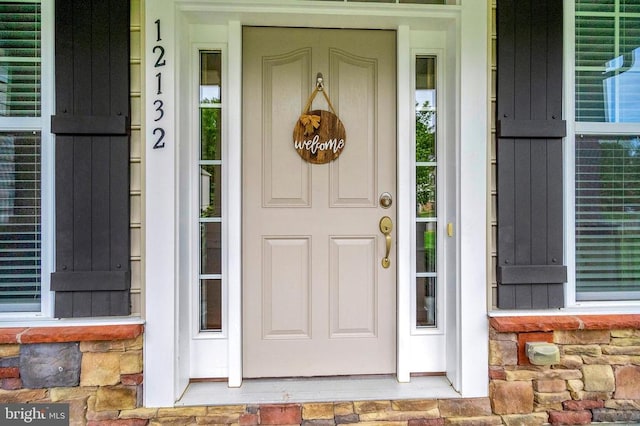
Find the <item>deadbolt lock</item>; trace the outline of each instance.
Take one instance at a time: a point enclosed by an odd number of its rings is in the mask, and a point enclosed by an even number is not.
[[[386,209],[391,207],[393,200],[391,194],[387,192],[385,192],[380,195],[379,202],[380,206]]]

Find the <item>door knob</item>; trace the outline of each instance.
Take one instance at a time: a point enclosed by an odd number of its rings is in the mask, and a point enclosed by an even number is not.
[[[388,268],[390,265],[390,260],[389,258],[392,240],[391,234],[392,228],[392,221],[390,217],[385,216],[380,219],[379,226],[380,230],[385,237],[386,251],[385,257],[381,261],[383,268]]]

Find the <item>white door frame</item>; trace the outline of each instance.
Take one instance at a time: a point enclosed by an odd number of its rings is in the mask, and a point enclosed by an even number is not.
[[[228,93],[241,93],[241,25],[288,25],[297,21],[303,26],[395,29],[397,33],[397,77],[399,82],[411,82],[411,41],[413,29],[439,29],[455,42],[446,54],[456,63],[454,136],[457,141],[458,187],[458,211],[457,224],[458,270],[457,283],[448,287],[447,333],[444,348],[447,354],[446,372],[455,389],[464,397],[487,396],[488,389],[488,347],[486,304],[487,256],[487,167],[489,131],[488,56],[489,2],[464,0],[460,6],[414,7],[410,5],[375,5],[363,3],[332,3],[283,1],[259,2],[155,0],[146,2],[144,53],[145,57],[145,173],[144,269],[145,283],[145,406],[172,406],[188,385],[191,358],[189,342],[192,336],[188,312],[191,298],[183,279],[189,278],[189,239],[182,234],[180,205],[188,191],[180,177],[180,165],[189,160],[178,148],[177,141],[189,136],[189,122],[184,123],[180,112],[190,108],[180,81],[191,80],[188,71],[191,37],[204,24],[226,28]],[[241,291],[241,149],[238,143],[227,145],[224,163],[228,168],[225,207],[227,232],[225,265],[228,288],[227,336],[224,342],[228,356],[226,371],[230,386],[239,386],[242,380]],[[410,265],[411,217],[412,211],[409,144],[398,143],[398,313],[398,348],[397,379],[403,383],[410,380],[412,333],[410,319],[411,269]],[[410,84],[398,84],[398,142],[410,140],[411,94]],[[241,141],[241,98],[228,96],[224,107],[227,115],[225,140]],[[159,43],[164,48],[167,65],[161,69],[165,118],[158,124],[154,102],[159,69],[153,65]],[[154,131],[161,124],[165,132],[166,148],[153,150]],[[156,33],[157,19],[161,22],[163,32],[160,42]]]

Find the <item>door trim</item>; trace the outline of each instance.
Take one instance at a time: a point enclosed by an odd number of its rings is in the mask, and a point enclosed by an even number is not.
[[[485,299],[489,247],[487,237],[488,175],[489,137],[489,53],[488,32],[490,17],[488,3],[471,0],[461,0],[457,6],[373,5],[366,3],[329,3],[311,6],[306,2],[248,1],[240,5],[230,1],[155,0],[145,3],[144,68],[144,91],[154,93],[156,81],[152,48],[156,43],[155,20],[162,19],[167,63],[163,81],[167,97],[166,124],[167,140],[175,141],[162,151],[151,149],[154,129],[152,96],[147,97],[144,106],[144,159],[144,266],[145,364],[145,407],[172,406],[187,386],[190,373],[188,340],[191,336],[188,301],[190,290],[181,284],[184,267],[182,250],[189,244],[178,231],[181,218],[177,203],[182,198],[180,180],[178,140],[189,140],[190,134],[179,111],[190,108],[181,94],[190,90],[190,80],[182,61],[195,33],[211,31],[205,25],[213,27],[221,42],[227,43],[229,79],[227,85],[230,90],[240,90],[241,52],[241,25],[289,25],[292,21],[318,26],[394,29],[398,31],[398,81],[406,78],[410,62],[409,49],[412,31],[416,29],[437,29],[450,38],[454,47],[447,53],[456,64],[452,85],[455,92],[455,140],[460,142],[456,152],[458,167],[458,279],[447,295],[447,303],[451,308],[447,317],[447,375],[455,388],[465,397],[487,396],[488,372],[477,365],[488,365],[488,332]],[[240,386],[242,379],[242,362],[240,266],[240,179],[228,179],[224,186],[230,200],[226,212],[229,216],[229,251],[224,260],[228,268],[229,339],[224,341],[227,348],[229,386]],[[408,380],[409,375],[403,339],[410,339],[410,318],[398,317],[398,378]],[[230,97],[226,106],[229,115],[225,132],[227,140],[240,140],[240,100]],[[398,176],[398,191],[399,216],[412,211],[407,195],[408,176]],[[398,299],[409,297],[410,269],[399,263]],[[411,92],[398,86],[398,117],[407,117]],[[240,149],[227,149],[227,164],[232,168],[240,166]],[[410,232],[398,222],[399,237],[411,238]],[[408,248],[399,245],[398,256],[410,256]],[[399,149],[399,161],[406,166],[407,153]]]

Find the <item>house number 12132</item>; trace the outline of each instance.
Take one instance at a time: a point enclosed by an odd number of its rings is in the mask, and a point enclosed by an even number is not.
[[[154,66],[158,71],[155,75],[156,90],[153,92],[155,97],[153,101],[154,111],[155,116],[154,117],[155,126],[152,131],[153,137],[153,149],[165,148],[165,135],[166,133],[163,125],[164,123],[164,102],[162,98],[162,79],[163,75],[162,70],[166,65],[165,48],[162,42],[161,33],[161,23],[160,19],[155,20],[156,30],[156,43],[152,49],[152,54],[155,59]]]

